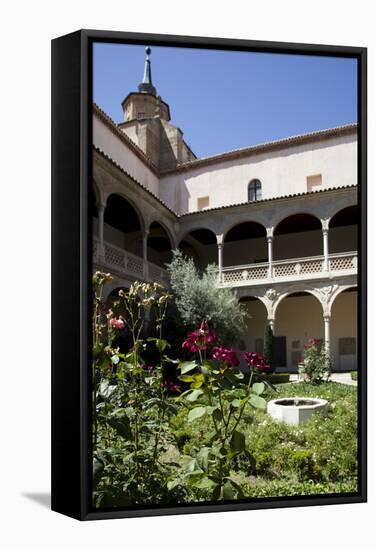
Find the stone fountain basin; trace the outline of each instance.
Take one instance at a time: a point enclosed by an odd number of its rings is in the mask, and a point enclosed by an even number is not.
[[[292,398],[282,398],[269,401],[267,405],[267,411],[276,421],[283,421],[291,425],[299,425],[318,412],[325,412],[329,403],[325,399],[302,397],[294,397]]]

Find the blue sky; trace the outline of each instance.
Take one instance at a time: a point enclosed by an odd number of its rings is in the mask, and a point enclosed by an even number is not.
[[[171,122],[182,129],[186,141],[199,158],[246,146],[349,123],[357,122],[357,63],[355,59],[327,57],[241,52],[162,47],[152,47],[151,61],[153,83],[158,93],[170,106]],[[130,91],[136,91],[142,79],[146,49],[142,46],[96,43],[94,49],[93,93],[95,102],[117,123],[123,120],[121,102]]]

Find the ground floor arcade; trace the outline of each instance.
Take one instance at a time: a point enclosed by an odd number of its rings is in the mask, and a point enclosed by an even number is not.
[[[318,340],[329,350],[335,371],[350,371],[357,370],[357,287],[344,285],[342,289],[334,290],[335,295],[329,304],[322,304],[320,292],[304,291],[300,290],[294,293],[293,288],[279,300],[274,309],[272,316],[265,300],[250,294],[244,295],[240,298],[244,305],[247,315],[243,338],[239,347],[239,352],[244,349],[262,352],[264,344],[265,325],[269,324],[273,327],[275,338],[275,354],[278,370],[295,372],[298,364],[303,359],[304,347],[313,338]]]

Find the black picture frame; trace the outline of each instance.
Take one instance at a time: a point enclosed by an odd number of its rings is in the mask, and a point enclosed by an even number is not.
[[[52,510],[82,520],[241,510],[367,502],[367,413],[366,326],[367,303],[366,274],[367,148],[367,48],[181,36],[90,30],[82,30],[52,40]],[[100,511],[93,510],[90,505],[90,333],[91,311],[91,225],[88,212],[88,194],[91,175],[91,117],[92,43],[101,41],[145,45],[167,46],[326,56],[355,57],[358,61],[358,169],[360,216],[358,278],[361,298],[358,303],[358,358],[362,366],[358,378],[359,416],[359,491],[355,494],[260,499],[204,504],[190,504],[175,506],[156,506]]]

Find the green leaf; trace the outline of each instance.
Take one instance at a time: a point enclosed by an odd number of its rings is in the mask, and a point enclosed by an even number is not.
[[[203,391],[199,389],[195,389],[189,393],[186,397],[186,400],[192,402],[196,401],[203,393]]]
[[[113,416],[108,419],[109,425],[122,437],[127,440],[132,439],[132,431],[130,425],[130,421],[128,417],[124,412],[120,415]]]
[[[192,422],[192,421],[201,417],[205,414],[206,414],[206,407],[198,406],[200,407],[196,407],[191,410],[190,411],[188,415],[188,422]]]
[[[120,359],[118,355],[113,355],[111,358],[111,362],[115,365],[117,365],[119,363]]]
[[[245,450],[245,436],[242,432],[234,431],[231,440],[230,445],[232,450],[236,452],[241,452]]]
[[[266,409],[266,400],[263,398],[257,395],[251,395],[249,402],[254,408],[262,409]]]
[[[190,375],[181,375],[183,376],[179,376],[179,380],[185,382],[193,382],[195,380],[194,376]]]
[[[236,495],[234,488],[230,481],[231,480],[227,480],[223,487],[221,493],[222,493],[222,497],[225,501],[226,500],[234,499]]]
[[[241,401],[238,399],[233,399],[230,403],[233,408],[239,408],[241,405]]]
[[[202,447],[196,457],[197,461],[201,469],[207,472],[208,468],[208,461],[209,453],[210,449],[207,447]]]
[[[201,489],[205,489],[212,490],[215,486],[216,488],[216,483],[209,478],[205,476],[206,477],[202,477],[197,481],[195,481],[192,485],[197,488]]]
[[[174,479],[176,480],[169,481],[167,484],[167,489],[170,491],[179,486],[180,484],[180,480],[178,479]]]
[[[110,384],[108,380],[104,380],[100,385],[99,389],[99,393],[102,398],[104,399],[108,399],[111,395],[117,388],[117,385],[114,385]]]
[[[182,375],[187,373],[196,368],[196,366],[197,366],[195,361],[192,361],[188,362],[184,362],[179,364],[179,367]]]
[[[262,395],[265,389],[265,384],[262,382],[258,382],[260,383],[254,383],[252,386],[252,390],[258,395]]]
[[[205,376],[201,373],[194,375],[194,380],[192,384],[191,385],[192,388],[199,388],[204,384],[205,380]]]

